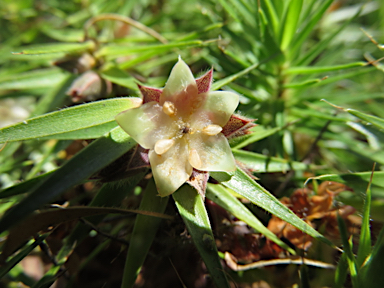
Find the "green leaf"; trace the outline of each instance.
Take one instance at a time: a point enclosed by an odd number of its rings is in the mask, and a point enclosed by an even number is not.
[[[110,121],[112,122],[109,122],[92,127],[81,129],[74,131],[51,135],[39,138],[39,140],[57,139],[58,140],[67,140],[88,139],[95,139],[100,137],[107,133],[119,125],[114,121]]]
[[[281,23],[280,29],[281,33],[281,44],[280,46],[282,50],[284,50],[288,47],[292,40],[292,39],[296,32],[298,22],[300,18],[301,9],[302,9],[303,0],[292,0],[288,3],[287,8],[287,14],[286,14],[284,19]]]
[[[320,6],[315,12],[312,17],[307,23],[303,23],[301,26],[302,26],[302,30],[297,35],[294,39],[294,44],[291,49],[293,52],[297,51],[301,50],[300,49],[303,45],[303,43],[308,36],[313,30],[315,26],[320,20],[323,15],[327,10],[331,4],[332,4],[333,0],[327,0],[322,2],[321,2]]]
[[[129,150],[136,144],[122,129],[118,127],[105,136],[100,138],[93,142],[74,156],[48,177],[44,181],[40,182],[30,190],[28,196],[6,213],[0,220],[0,233],[8,229],[38,208],[42,205],[50,202],[71,187],[78,184],[87,179],[95,173],[117,159]]]
[[[371,238],[370,225],[371,203],[372,198],[371,191],[370,182],[369,184],[366,191],[362,222],[361,227],[359,243],[356,262],[357,266],[357,268],[360,268],[368,256],[370,255],[371,251]],[[372,175],[373,177],[373,173],[372,171]]]
[[[284,86],[282,87],[287,89],[290,88],[305,88],[312,85],[316,84],[323,81],[325,79],[323,78],[314,78],[316,79],[311,79],[301,82],[293,82],[282,85]]]
[[[284,127],[277,127],[268,129],[260,125],[257,126],[250,129],[253,133],[239,137],[235,137],[235,138],[229,140],[230,145],[232,149],[240,149],[248,145],[256,142],[275,134],[276,133],[282,129]]]
[[[357,284],[357,273],[356,260],[352,250],[353,249],[352,244],[352,236],[348,242],[348,234],[346,226],[344,220],[339,216],[341,215],[337,214],[337,220],[339,228],[340,234],[342,240],[344,253],[346,254],[347,261],[351,278],[352,280],[353,287],[359,287]]]
[[[375,243],[372,253],[361,270],[358,276],[360,286],[355,287],[373,288],[380,287],[384,282],[384,274],[382,268],[384,264],[384,228],[382,228],[380,233]]]
[[[42,181],[48,177],[53,171],[46,173],[33,178],[14,185],[0,190],[0,199],[18,195],[28,192],[31,188],[41,181]]]
[[[259,221],[237,198],[230,193],[227,189],[220,185],[209,184],[206,193],[206,197],[220,206],[229,212],[237,218],[243,221],[256,230],[257,232],[262,234],[274,242],[281,247],[285,249],[295,256],[296,252],[281,240],[272,232]]]
[[[340,70],[353,68],[356,67],[366,66],[368,62],[364,62],[361,61],[357,62],[340,65],[328,66],[307,66],[295,67],[291,67],[285,70],[284,71],[285,74],[304,74],[321,73]]]
[[[137,89],[137,85],[134,78],[125,71],[116,67],[111,67],[107,69],[102,71],[101,70],[100,76],[104,79],[111,81],[111,82],[130,89],[135,90]]]
[[[124,181],[116,183],[116,182],[105,183],[99,190],[88,206],[91,207],[104,207],[106,206],[111,207],[120,206],[124,198],[127,197],[127,194],[132,191],[136,186],[143,178],[148,171],[143,172],[124,179]],[[73,246],[76,242],[78,246],[84,238],[89,235],[90,227],[80,222],[76,226],[72,231],[69,237],[67,238],[66,245]],[[99,216],[88,217],[85,219],[94,225],[97,225],[103,220],[104,216],[101,215]],[[61,249],[65,249],[64,247]]]
[[[343,253],[340,258],[335,272],[335,285],[332,287],[337,288],[343,288],[348,274],[348,265],[347,258],[345,253]]]
[[[336,36],[340,34],[340,32],[346,28],[349,24],[359,16],[362,10],[360,9],[355,15],[343,23],[340,27],[341,28],[336,29],[328,36],[324,39],[312,46],[308,51],[309,52],[304,53],[297,58],[298,59],[293,59],[294,66],[295,65],[308,65],[325,50],[328,49],[331,42]],[[312,6],[315,2],[317,1],[312,1]]]
[[[18,74],[3,77],[0,81],[0,90],[20,90],[31,89],[52,87],[61,83],[67,78],[67,73],[64,72],[56,68],[49,68],[45,69],[35,70]]]
[[[289,161],[285,159],[274,157],[270,157],[265,155],[247,151],[241,150],[233,150],[233,154],[237,160],[256,173],[279,172],[285,172],[291,170],[304,170],[308,169],[308,165],[304,163],[299,162]]]
[[[136,218],[132,234],[130,236],[130,244],[129,246],[125,264],[123,278],[121,288],[128,288],[133,287],[136,279],[139,273],[153,241],[160,223],[161,219],[144,215],[138,215]],[[139,209],[142,210],[160,213],[164,212],[170,197],[159,197],[153,179],[151,179],[146,188]]]
[[[0,279],[2,278],[14,267],[22,260],[39,245],[48,237],[50,233],[46,233],[46,234],[39,236],[36,240],[32,240],[27,243],[22,250],[4,264],[0,269]]]
[[[278,34],[279,22],[279,20],[274,5],[271,0],[265,0],[264,2],[263,0],[265,7],[267,8],[263,9],[258,8],[262,15],[266,15],[268,19],[268,22],[271,27],[271,29],[274,33],[276,35]]]
[[[368,123],[366,124],[371,124],[379,128],[380,129],[384,129],[384,119],[371,115],[364,113],[361,112],[357,110],[351,109],[344,109],[344,111],[345,111],[366,122]]]
[[[264,188],[251,178],[243,171],[238,169],[232,174],[221,172],[211,172],[210,175],[215,179],[225,186],[233,190],[253,203],[274,215],[287,222],[316,239],[320,240],[329,245],[334,246],[330,241],[323,236],[302,220]]]
[[[220,80],[213,83],[211,89],[213,91],[219,89],[228,84],[232,82],[238,78],[245,75],[255,69],[260,65],[260,63],[256,63],[239,72],[229,76],[225,78]]]
[[[194,41],[177,42],[164,44],[148,45],[137,46],[139,45],[125,47],[121,45],[109,45],[102,48],[95,53],[95,57],[110,56],[116,58],[120,56],[129,55],[140,52],[157,51],[155,52],[163,51],[169,51],[175,48],[191,47],[196,46],[200,46],[204,43],[199,40],[192,40]]]
[[[358,173],[335,174],[330,174],[312,177],[307,180],[311,180],[313,179],[323,181],[332,181],[342,183],[350,187],[355,189],[357,191],[364,191],[368,185],[370,181],[371,175],[372,172],[356,172]],[[380,187],[384,187],[384,171],[375,171],[372,180],[372,185],[378,186]]]
[[[1,260],[4,260],[22,245],[26,241],[41,231],[46,231],[49,227],[58,225],[65,222],[91,216],[110,214],[140,214],[152,217],[170,220],[174,218],[165,214],[154,211],[147,211],[131,209],[123,209],[108,207],[71,206],[66,208],[57,208],[45,210],[30,216],[11,229],[4,244],[3,244],[2,249]]]
[[[38,45],[33,45],[28,47],[24,47],[22,48],[17,52],[13,52],[13,54],[35,55],[44,54],[64,52],[69,53],[79,53],[85,51],[94,49],[96,45],[94,41],[90,40],[82,43],[58,43]]]
[[[186,225],[188,230],[191,235],[196,247],[205,263],[210,274],[217,287],[223,288],[230,287],[219,258],[216,245],[205,206],[201,196],[190,186],[185,184],[172,195],[175,201],[177,207]]]
[[[55,139],[54,135],[58,135],[63,133],[70,132],[93,127],[110,122],[116,123],[114,117],[119,113],[123,111],[137,106],[140,101],[140,98],[115,98],[71,107],[58,111],[32,118],[20,123],[4,128],[0,130],[0,143],[1,143],[33,139],[37,139],[41,137],[54,136],[49,139]],[[67,137],[66,139],[71,139]]]

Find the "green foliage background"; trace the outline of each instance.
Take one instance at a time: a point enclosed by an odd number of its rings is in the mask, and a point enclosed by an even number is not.
[[[0,117],[0,162],[1,232],[4,237],[38,209],[45,208],[52,203],[126,208],[122,199],[138,198],[135,209],[165,213],[168,201],[157,197],[153,183],[142,180],[147,171],[124,176],[122,181],[95,184],[94,188],[83,193],[69,193],[76,187],[80,187],[102,169],[118,173],[125,162],[116,162],[136,145],[117,125],[113,116],[133,106],[130,96],[139,97],[137,83],[155,87],[163,87],[170,70],[180,54],[196,76],[214,66],[214,89],[232,90],[242,94],[238,113],[257,120],[252,134],[231,140],[234,156],[259,178],[256,182],[240,169],[235,174],[215,173],[210,174],[220,184],[209,184],[207,197],[279,245],[295,252],[265,228],[255,215],[261,212],[253,206],[251,211],[233,196],[233,190],[240,199],[246,199],[331,246],[330,242],[299,219],[276,199],[291,194],[294,189],[302,187],[309,176],[314,177],[314,187],[320,181],[335,181],[344,183],[354,190],[340,193],[338,201],[355,207],[365,216],[358,249],[351,244],[346,233],[342,233],[344,251],[332,282],[341,288],[349,272],[353,287],[374,287],[382,277],[376,267],[382,265],[382,232],[371,249],[370,219],[383,222],[384,176],[384,152],[383,65],[374,60],[383,57],[384,5],[379,1],[252,0],[186,1],[175,0],[161,1],[40,1],[2,0],[0,7]],[[222,268],[204,203],[191,187],[184,186],[172,197],[217,287],[228,287],[228,280]],[[54,282],[72,249],[87,236],[88,228],[79,223],[64,239],[55,264],[39,282],[27,277],[17,263],[49,236],[38,230],[34,239],[22,244],[18,254],[7,252],[0,272],[5,284],[12,288],[19,280],[29,287],[47,287]],[[135,220],[127,219],[103,229],[111,235],[124,228],[129,232],[126,240],[130,240],[121,287],[132,287],[160,224],[160,219],[140,214]],[[99,76],[99,87],[92,97],[86,97],[74,104],[66,93],[84,70],[94,70]],[[67,157],[66,150],[73,141],[96,139],[79,152]],[[233,273],[232,278],[239,282],[245,281],[241,273]],[[90,221],[96,226],[104,218],[94,216]],[[375,173],[370,181],[372,163],[376,163]],[[251,270],[248,275],[257,279],[257,272]],[[142,237],[147,241],[135,242],[135,237]],[[67,285],[74,284],[76,273]],[[306,285],[304,277],[297,280]]]

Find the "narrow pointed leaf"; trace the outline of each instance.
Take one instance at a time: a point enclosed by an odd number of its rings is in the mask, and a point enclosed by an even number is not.
[[[121,86],[126,87],[133,90],[137,90],[137,85],[134,78],[125,71],[116,67],[111,67],[107,69],[100,72],[102,78],[110,81]]]
[[[304,163],[293,161],[289,161],[285,159],[274,157],[269,157],[265,155],[247,151],[241,150],[234,150],[233,154],[236,160],[241,162],[243,164],[248,168],[257,173],[276,172],[285,172],[291,170],[304,170],[308,169],[308,165]]]
[[[351,278],[352,279],[353,287],[359,287],[357,284],[357,274],[356,259],[353,253],[352,248],[353,250],[352,243],[352,239],[351,237],[349,241],[348,239],[348,235],[346,225],[344,221],[340,216],[341,215],[337,214],[337,220],[339,228],[340,234],[342,240],[344,253],[346,254],[347,261]]]
[[[3,77],[0,81],[0,90],[21,90],[43,88],[49,88],[61,83],[68,77],[66,72],[61,71],[57,68],[49,68],[43,69],[30,71],[13,75]]]
[[[50,233],[49,233],[38,236],[36,240],[32,240],[27,243],[22,250],[4,264],[0,269],[0,279],[3,277],[14,267],[30,253],[48,237]]]
[[[310,20],[306,23],[304,23],[302,31],[295,37],[294,42],[295,43],[292,48],[293,51],[297,51],[302,45],[305,40],[308,36],[313,30],[314,27],[319,21],[323,15],[327,10],[331,4],[332,4],[333,0],[327,0],[323,2],[322,2],[320,6],[315,12]]]
[[[111,131],[108,135],[104,136],[93,142],[74,156],[58,169],[43,181],[39,183],[29,191],[29,195],[18,204],[8,211],[0,220],[0,232],[5,231],[31,213],[42,205],[48,203],[71,187],[80,183],[121,156],[137,144],[119,127]]]
[[[253,133],[231,139],[229,141],[230,145],[232,149],[240,149],[248,145],[275,134],[276,133],[282,129],[284,128],[282,127],[277,127],[269,129],[267,129],[260,125],[252,128],[249,130]]]
[[[281,22],[281,26],[280,29],[282,34],[281,45],[281,49],[284,50],[289,46],[296,31],[298,22],[300,18],[301,8],[302,8],[303,0],[291,0],[289,4],[288,5],[286,17],[283,19],[286,21]]]
[[[210,175],[225,186],[233,190],[247,199],[256,205],[294,226],[305,233],[329,245],[334,246],[331,242],[310,226],[302,220],[288,208],[284,205],[269,192],[246,174],[246,173],[239,169],[238,169],[232,174],[221,172],[211,172]]]
[[[120,56],[129,55],[140,52],[156,51],[158,52],[163,51],[167,51],[171,50],[175,48],[180,48],[187,47],[200,46],[204,43],[199,40],[194,40],[192,41],[178,42],[156,45],[146,45],[138,46],[138,45],[126,47],[119,45],[112,45],[106,46],[101,49],[95,53],[96,57],[107,56],[113,57],[115,58]]]
[[[371,205],[372,200],[371,187],[371,183],[369,183],[366,192],[364,205],[363,216],[361,227],[359,243],[356,262],[357,262],[357,266],[358,270],[361,267],[365,260],[369,255],[371,251],[371,236],[370,227]]]
[[[35,55],[53,53],[65,52],[68,53],[81,52],[92,49],[95,47],[95,42],[91,41],[85,41],[87,42],[79,43],[59,43],[49,44],[35,45],[21,48],[19,51],[15,51],[14,54]]]
[[[161,219],[144,215],[138,215],[136,219],[130,239],[130,243],[125,264],[123,278],[121,288],[129,288],[133,286],[155,237]],[[156,187],[153,178],[148,184],[143,196],[139,209],[158,213],[163,213],[168,203],[169,197],[158,197]]]
[[[140,98],[115,98],[76,106],[32,118],[14,125],[6,127],[0,130],[0,143],[34,139],[75,131],[96,126],[110,122],[116,123],[114,117],[119,113],[127,109],[139,106]],[[67,137],[66,139],[71,139]]]
[[[357,110],[351,109],[345,109],[345,111],[364,121],[377,127],[380,129],[384,129],[384,119],[371,115],[364,113],[361,112]]]
[[[227,191],[227,189],[220,185],[208,184],[208,188],[207,190],[206,197],[220,206],[229,212],[237,218],[243,221],[248,225],[274,242],[291,253],[291,254],[295,255],[295,251],[286,244],[281,240],[258,220],[237,198]]]
[[[79,206],[77,207],[73,206],[73,207],[53,209],[48,209],[36,214],[32,215],[11,229],[5,242],[2,248],[1,260],[5,260],[10,255],[27,240],[41,231],[46,231],[51,226],[55,226],[62,223],[84,217],[94,216],[94,215],[117,214],[130,214],[134,213],[156,218],[172,219],[172,217],[156,211],[146,211],[142,210],[124,209],[105,207],[87,207]]]
[[[366,66],[367,62],[360,61],[358,62],[350,63],[341,65],[327,66],[303,66],[291,67],[285,70],[284,73],[289,74],[306,74],[321,73],[340,70],[353,68],[357,67]]]
[[[373,288],[380,287],[384,282],[384,274],[382,268],[384,264],[384,228],[382,228],[380,233],[375,243],[372,253],[369,258],[365,263],[362,269],[358,275],[358,278],[360,286],[355,287]]]
[[[371,176],[372,172],[371,171],[367,172],[348,173],[344,174],[328,174],[310,178],[310,179],[314,179],[322,181],[332,181],[342,183],[354,189],[364,191],[368,185],[370,181]],[[384,187],[384,171],[375,171],[372,180],[372,185],[378,186],[380,187]]]
[[[201,196],[189,185],[183,185],[179,190],[172,194],[174,200],[179,211],[196,246],[196,247],[205,263],[208,270],[217,287],[223,288],[230,287],[219,258],[217,249],[208,216]]]

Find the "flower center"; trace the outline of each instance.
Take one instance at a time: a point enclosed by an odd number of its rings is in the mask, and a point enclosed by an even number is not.
[[[163,139],[159,140],[155,143],[154,150],[156,154],[161,155],[165,153],[175,144],[175,140],[181,138],[187,134],[201,133],[210,136],[214,136],[218,134],[222,131],[222,127],[218,125],[214,124],[209,124],[204,127],[200,130],[193,127],[187,122],[186,122],[179,116],[178,119],[174,117],[177,128],[176,133],[174,137],[170,139]],[[173,118],[173,117],[177,116],[177,109],[172,101],[165,101],[162,107],[162,111],[167,115]],[[192,149],[189,153],[189,160],[192,165],[195,164],[194,166],[200,166],[201,161],[197,152],[196,149]]]

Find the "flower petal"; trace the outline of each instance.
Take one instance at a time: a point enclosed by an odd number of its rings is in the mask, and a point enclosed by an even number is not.
[[[191,126],[197,129],[202,129],[206,126],[210,124],[214,124],[218,125],[222,127],[226,124],[237,107],[239,102],[239,96],[235,93],[224,91],[216,91],[208,93],[203,106],[194,113],[191,117]]]
[[[187,146],[184,139],[178,139],[172,147],[165,153],[161,155],[156,154],[156,152],[152,150],[149,151],[149,158],[155,182],[160,196],[164,197],[169,195],[176,191],[181,185],[187,181],[192,173],[192,167],[188,161],[188,151]]]
[[[169,139],[175,136],[175,134],[178,130],[177,125],[173,119],[172,119],[162,111],[162,106],[155,102],[149,102],[137,108],[127,110],[122,112],[115,117],[116,121],[122,128],[128,134],[145,149],[153,149],[156,142],[162,139]]]
[[[229,145],[227,140],[223,134],[221,133],[213,136],[209,136],[202,133],[196,133],[187,135],[189,147],[189,157],[191,165],[196,169],[204,171],[234,171],[236,168],[236,164]]]
[[[168,101],[175,102],[177,94],[178,94],[185,90],[190,86],[195,86],[197,92],[197,87],[196,82],[192,73],[190,69],[186,63],[179,57],[178,61],[175,65],[172,70],[165,86],[162,94],[160,98],[160,102],[162,105],[164,101]]]

